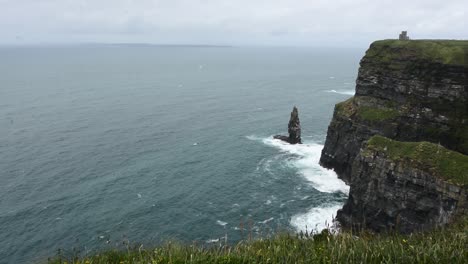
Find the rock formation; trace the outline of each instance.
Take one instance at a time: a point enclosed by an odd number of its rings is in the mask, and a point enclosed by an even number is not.
[[[351,186],[348,200],[343,209],[338,212],[337,219],[344,225],[358,230],[364,227],[379,231],[387,231],[396,230],[403,233],[409,233],[416,230],[426,230],[432,227],[449,223],[468,212],[467,196],[468,192],[465,184],[468,179],[468,156],[447,149],[437,144],[426,142],[406,142],[394,141],[384,137],[374,136],[364,144],[362,149],[354,160],[351,172]]]
[[[287,142],[291,144],[301,144],[301,128],[299,119],[298,114],[298,110],[295,105],[291,114],[290,119],[288,125],[288,130],[289,136],[278,135],[274,136],[275,139],[279,139]]]
[[[468,178],[468,108],[468,41],[444,41],[418,40],[410,41],[386,40],[373,43],[360,63],[355,96],[346,101],[336,105],[333,117],[328,129],[326,142],[322,154],[320,162],[322,166],[334,169],[340,178],[350,185],[350,196],[343,209],[338,214],[337,219],[345,226],[358,226],[378,230],[398,229],[403,232],[410,232],[419,229],[425,229],[453,221],[454,217],[467,211],[467,199],[466,182]],[[454,173],[435,169],[440,161],[436,160],[423,166],[417,166],[424,155],[431,156],[431,153],[421,152],[416,157],[408,156],[409,151],[401,153],[392,159],[387,149],[390,142],[407,146],[405,142],[423,142],[431,142],[442,149],[462,156],[454,168],[467,168]],[[379,135],[391,141],[382,141],[384,146],[377,151],[368,144],[373,135]],[[465,179],[454,183],[451,177]]]

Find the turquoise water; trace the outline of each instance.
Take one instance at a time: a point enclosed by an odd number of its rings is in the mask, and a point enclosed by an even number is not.
[[[60,248],[69,251],[75,248],[85,254],[100,248],[115,247],[125,241],[147,245],[157,244],[166,239],[211,244],[227,241],[232,244],[250,232],[254,236],[267,236],[279,230],[297,231],[323,228],[346,198],[347,186],[337,179],[335,174],[322,168],[317,164],[335,103],[350,97],[353,93],[359,60],[364,50],[345,49],[198,47],[115,46],[95,46],[0,48],[0,263],[18,263],[45,260]],[[295,104],[298,108],[303,130],[303,146],[291,146],[271,139],[271,135],[287,132],[289,113]]]

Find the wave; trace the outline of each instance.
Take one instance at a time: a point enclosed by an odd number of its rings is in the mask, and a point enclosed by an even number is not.
[[[265,224],[269,222],[274,220],[274,217],[271,217],[263,221],[258,222],[258,223],[263,224]]]
[[[324,91],[330,93],[335,93],[345,95],[354,95],[355,93],[355,91],[353,90],[326,90],[328,91]]]
[[[229,223],[219,220],[217,220],[216,223],[221,226],[223,226],[223,227],[227,225]]]
[[[324,207],[320,207],[312,208],[305,213],[298,214],[291,217],[291,225],[295,228],[297,232],[306,231],[311,232],[309,231],[319,232],[325,228],[329,228],[334,229],[335,227],[333,224],[333,219],[337,211],[343,206],[340,204],[335,204]]]
[[[262,159],[261,162],[264,165],[269,163],[269,161],[276,162],[284,162],[289,167],[297,169],[297,172],[309,182],[313,188],[324,193],[338,193],[349,194],[349,186],[339,179],[334,171],[324,168],[319,165],[319,161],[323,145],[312,142],[305,142],[305,144],[300,144],[292,145],[281,140],[273,139],[273,137],[263,138],[248,135],[248,139],[261,142],[277,149],[281,152],[273,158],[269,159]],[[333,218],[336,214],[337,210],[342,207],[342,202],[333,202],[309,209],[307,212],[294,215],[290,218],[290,224],[297,232],[304,231],[311,231],[318,232],[325,228],[336,228],[333,224]],[[298,199],[305,200],[310,196],[304,196]],[[287,203],[281,203],[280,208],[284,207]],[[293,200],[287,202],[293,202]]]
[[[314,188],[321,192],[331,193],[336,192],[340,192],[348,194],[350,188],[344,182],[339,179],[334,171],[324,168],[319,165],[319,161],[323,145],[313,143],[292,145],[277,139],[271,137],[262,139],[263,143],[276,148],[283,152],[285,152],[297,156],[298,158],[288,160],[291,166],[297,168],[299,173],[312,184]]]

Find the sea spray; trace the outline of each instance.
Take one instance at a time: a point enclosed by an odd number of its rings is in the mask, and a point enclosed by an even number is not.
[[[310,185],[318,191],[324,193],[339,193],[343,195],[347,195],[349,191],[349,186],[339,179],[334,171],[324,168],[319,165],[319,161],[323,145],[313,142],[305,142],[301,144],[292,145],[277,139],[270,137],[264,138],[253,136],[248,136],[247,139],[261,142],[277,149],[281,152],[271,158],[263,158],[259,166],[263,165],[265,170],[269,170],[271,162],[281,162],[296,170],[298,175],[304,177]],[[291,217],[290,224],[297,232],[304,231],[320,231],[325,228],[333,228],[333,219],[338,209],[342,208],[342,203],[336,202],[327,202],[311,208],[304,208],[303,212],[296,214]],[[301,200],[307,200],[307,196]]]
[[[280,151],[295,155],[297,158],[289,161],[292,166],[298,169],[299,174],[300,174],[311,183],[314,188],[321,192],[326,192],[330,193],[337,192],[341,192],[347,194],[349,191],[349,187],[342,181],[341,181],[333,170],[329,170],[320,166],[319,161],[323,145],[315,143],[308,143],[300,145],[293,145],[271,138],[266,138],[261,141],[268,145],[280,149]]]
[[[345,95],[354,95],[355,93],[355,91],[353,90],[326,90],[328,91],[324,91],[328,93],[333,93]]]
[[[330,205],[324,205],[324,207],[315,207],[308,210],[307,212],[293,215],[290,222],[297,232],[304,232],[308,231],[318,232],[326,228],[335,228],[333,224],[333,220],[336,215],[337,211],[342,208],[342,204],[334,204]]]

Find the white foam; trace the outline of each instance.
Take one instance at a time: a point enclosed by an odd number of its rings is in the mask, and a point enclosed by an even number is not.
[[[273,218],[275,217],[271,217],[263,221],[261,221],[258,223],[265,224],[275,219]]]
[[[302,232],[309,231],[319,232],[324,229],[329,228],[334,229],[333,222],[333,218],[336,216],[337,210],[341,209],[342,205],[338,204],[335,204],[324,207],[311,208],[308,212],[299,214],[292,216],[290,223],[295,228],[297,232],[304,231]]]
[[[254,135],[248,135],[250,136],[246,136],[247,139],[255,141],[261,140],[263,139]]]
[[[229,223],[219,220],[217,220],[216,223],[221,226],[225,226]]]
[[[219,242],[219,238],[217,239],[210,239],[205,242],[207,243],[215,243]]]
[[[297,144],[293,145],[271,137],[262,140],[266,144],[272,146],[280,150],[297,156],[298,158],[289,160],[291,166],[296,167],[301,175],[311,183],[314,188],[321,192],[333,193],[334,192],[341,192],[347,194],[349,191],[349,186],[339,179],[334,171],[324,168],[319,165],[319,161],[323,145],[314,143],[304,144]]]
[[[333,93],[334,93],[346,95],[354,95],[355,93],[355,91],[353,90],[328,90],[324,92]]]

